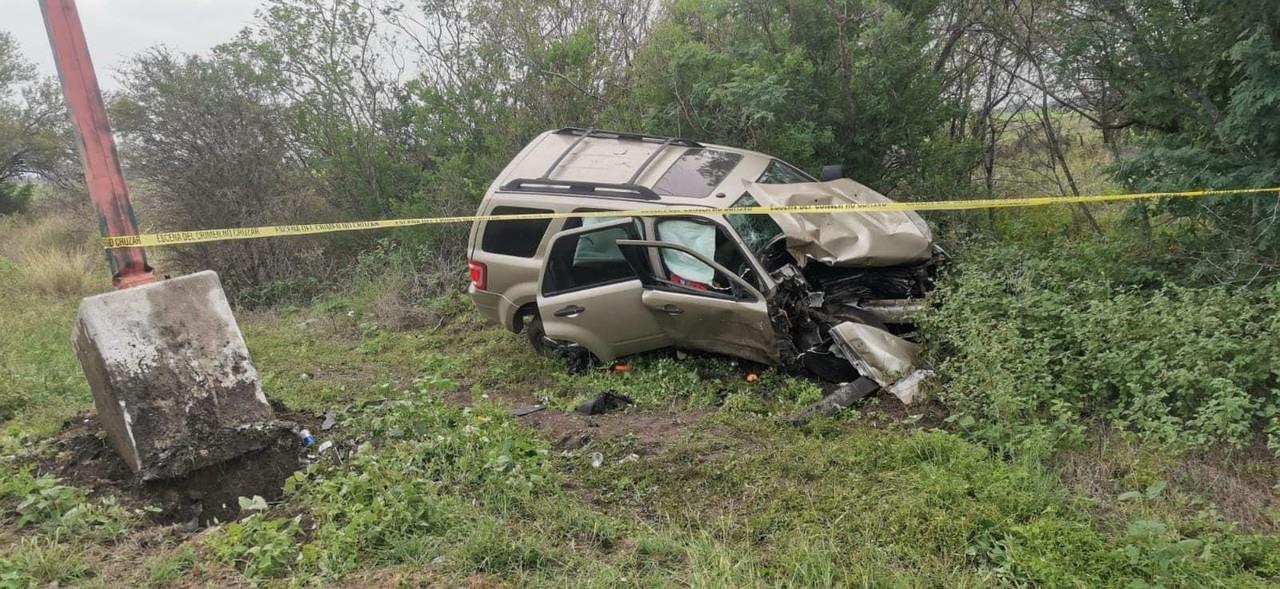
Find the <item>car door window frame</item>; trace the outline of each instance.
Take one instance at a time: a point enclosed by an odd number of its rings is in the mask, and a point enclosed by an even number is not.
[[[658,226],[662,221],[677,220],[683,220],[713,226],[717,231],[719,235],[735,248],[751,270],[753,275],[751,280],[747,280],[740,275],[730,271],[725,273],[731,276],[742,279],[759,292],[768,292],[772,288],[759,261],[755,256],[745,245],[736,231],[730,226],[706,216],[692,215],[656,217],[647,228],[653,239],[661,241],[661,234]],[[663,263],[659,256],[658,262]]]
[[[760,290],[715,261],[688,247],[676,243],[651,240],[617,240],[617,245],[634,268],[644,288],[712,298],[753,303],[764,300],[764,295]],[[701,290],[670,281],[661,277],[653,266],[654,254],[660,254],[659,250],[664,248],[676,250],[686,254],[707,265],[736,285],[744,296],[709,290]]]
[[[547,276],[551,270],[557,244],[563,239],[572,238],[576,240],[585,234],[610,230],[618,228],[628,229],[631,235],[641,237],[645,234],[642,225],[633,217],[626,217],[604,223],[564,230],[553,235],[548,245],[547,252],[539,279],[538,291],[540,296],[549,298],[599,287],[642,279],[638,272],[630,276],[575,286],[571,288],[553,291],[548,291]],[[624,251],[624,261],[635,270],[634,266],[626,259]]]

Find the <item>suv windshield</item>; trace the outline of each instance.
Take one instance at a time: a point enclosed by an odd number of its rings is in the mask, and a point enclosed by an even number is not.
[[[767,184],[783,184],[815,182],[816,180],[797,168],[783,161],[776,159],[772,159],[757,181],[758,183]]]
[[[768,214],[726,214],[725,218],[739,235],[751,251],[757,257],[761,256],[767,245],[783,233],[781,229]],[[757,201],[748,194],[744,194],[732,204],[730,208],[738,208],[753,207],[758,205]]]
[[[670,167],[654,185],[653,190],[661,195],[700,198],[708,196],[728,175],[742,159],[742,155],[724,151],[700,148],[689,148]]]

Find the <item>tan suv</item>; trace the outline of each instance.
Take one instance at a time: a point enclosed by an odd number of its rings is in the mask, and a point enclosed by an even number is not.
[[[707,351],[807,372],[831,382],[847,382],[864,375],[907,400],[924,373],[917,365],[915,344],[909,341],[911,315],[930,286],[937,253],[927,224],[915,213],[761,214],[689,214],[673,216],[601,217],[475,222],[469,237],[470,294],[482,315],[514,332],[526,332],[536,350],[556,349],[611,362],[622,356],[669,346]],[[716,208],[855,202],[887,202],[886,198],[826,167],[822,183],[782,160],[761,153],[676,138],[569,128],[543,133],[523,149],[492,184],[479,207],[479,215]]]

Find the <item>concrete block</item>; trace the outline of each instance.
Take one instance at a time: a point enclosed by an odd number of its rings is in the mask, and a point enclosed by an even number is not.
[[[246,346],[215,272],[203,272],[85,298],[80,305],[73,331],[73,344],[109,441],[134,472],[146,480],[171,478],[266,447],[279,432]]]

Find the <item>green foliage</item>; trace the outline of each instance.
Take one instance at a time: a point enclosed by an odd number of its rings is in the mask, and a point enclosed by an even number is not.
[[[194,548],[188,545],[183,545],[172,552],[154,560],[148,567],[146,581],[146,587],[161,587],[170,585],[179,580],[191,570],[197,561],[198,556]]]
[[[56,182],[68,179],[75,156],[75,144],[65,117],[60,91],[56,79],[38,77],[36,68],[22,55],[15,37],[7,31],[0,31],[0,216],[23,211],[30,202],[33,188],[30,182],[33,177]]]
[[[362,566],[413,562],[425,556],[419,552],[467,536],[478,547],[499,541],[490,533],[498,529],[463,498],[481,502],[485,511],[500,514],[525,505],[537,494],[550,491],[554,482],[545,446],[518,429],[502,411],[488,407],[465,409],[450,405],[421,388],[407,398],[362,406],[349,416],[348,426],[361,433],[361,444],[356,454],[342,464],[320,464],[290,479],[285,488],[292,499],[307,507],[314,529],[302,540],[297,519],[271,518],[262,513],[225,527],[213,543],[221,559],[241,567],[250,577],[277,576],[291,570],[341,576]],[[480,570],[491,570],[497,561],[513,565],[527,561],[520,551],[507,557],[480,548],[468,553],[470,543],[463,546],[463,555],[473,555]]]
[[[230,564],[240,567],[244,574],[251,579],[262,579],[278,576],[286,572],[297,558],[302,531],[297,517],[291,519],[273,518],[257,513],[239,521],[230,523],[221,528],[217,534],[210,535],[206,542],[217,557]]]
[[[90,567],[81,556],[77,547],[72,544],[61,542],[56,538],[29,537],[21,539],[14,547],[12,554],[8,557],[0,556],[0,589],[25,589],[33,587],[61,586],[63,584],[72,584],[91,576]]]
[[[1168,284],[1136,255],[1124,253],[1123,245],[1061,242],[1049,252],[1011,246],[984,246],[957,266],[939,293],[940,306],[927,318],[926,329],[945,382],[940,394],[958,424],[980,439],[1007,448],[1038,450],[1080,442],[1085,429],[1093,425],[1114,425],[1179,448],[1246,444],[1263,426],[1274,428],[1278,409],[1276,370],[1280,338],[1274,318],[1280,299],[1280,290],[1231,291],[1221,288],[1189,288]]]
[[[886,189],[904,183],[918,191],[937,190],[955,195],[966,181],[976,154],[962,146],[931,141],[953,108],[941,94],[941,74],[933,69],[926,24],[907,3],[806,1],[783,4],[739,0],[671,3],[633,67],[635,91],[626,107],[644,115],[646,128],[762,150],[814,171],[823,164],[844,163],[863,182]]]
[[[67,326],[75,311],[75,301],[59,297],[45,297],[24,288],[18,269],[8,259],[0,259],[0,295],[13,306],[0,316],[0,329],[5,335],[0,341],[0,425],[0,448],[7,452],[15,450],[22,442],[9,436],[21,437],[33,429],[43,433],[53,431],[63,419],[92,405],[84,379],[67,340]],[[29,418],[20,422],[11,420],[16,416]]]
[[[1166,2],[1142,1],[1120,11],[1134,23],[1115,31],[1124,41],[1128,68],[1119,72],[1127,88],[1126,109],[1144,132],[1136,154],[1116,164],[1115,175],[1135,189],[1146,190],[1276,186],[1280,181],[1280,125],[1274,115],[1280,105],[1280,18],[1275,2],[1216,0],[1176,6]],[[1271,266],[1280,254],[1280,233],[1272,221],[1280,205],[1275,198],[1260,196],[1211,199],[1196,203],[1171,201],[1159,208],[1175,216],[1191,218],[1198,223],[1181,228],[1189,234],[1202,234],[1206,241],[1195,245],[1215,258],[1228,257],[1237,249],[1260,256],[1240,265],[1219,263],[1212,273],[1219,279],[1247,278]]]
[[[31,198],[34,191],[34,186],[30,184],[0,184],[0,216],[5,215],[11,215],[25,212],[30,204]]]
[[[60,534],[107,539],[118,538],[128,533],[133,523],[133,516],[109,498],[91,502],[84,490],[62,484],[54,477],[32,475],[28,467],[4,473],[5,477],[0,480],[0,513],[10,517],[17,527],[35,529],[47,534]]]

